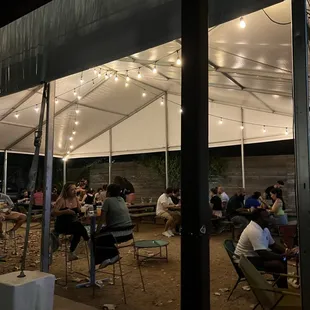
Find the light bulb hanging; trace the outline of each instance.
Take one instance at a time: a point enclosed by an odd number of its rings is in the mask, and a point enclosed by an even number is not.
[[[246,23],[243,17],[240,17],[240,28],[244,29],[246,27]]]
[[[160,105],[161,104],[163,107],[164,103],[164,97],[163,99],[162,97]]]
[[[245,130],[244,129],[243,123],[240,127],[241,130]]]
[[[55,99],[55,104],[59,104],[57,103],[59,102],[57,96]]]
[[[183,109],[181,107],[179,111],[181,113],[183,113]]]
[[[75,135],[76,135],[76,131],[73,131],[72,134]]]
[[[113,75],[112,71],[109,75],[111,78]]]
[[[139,68],[138,75],[138,79],[141,79],[142,77],[140,70],[142,68]]]
[[[73,137],[71,135],[69,138],[70,141],[73,141]]]
[[[266,133],[267,129],[266,131],[266,126],[264,124],[263,128],[263,132]]]
[[[77,96],[77,93],[75,87],[73,92],[74,96]]]
[[[81,84],[83,84],[84,80],[83,79],[83,74],[81,74],[80,83]]]
[[[80,112],[79,108],[78,107],[77,105],[75,112],[77,113],[75,114],[79,114]]]
[[[285,130],[285,135],[288,135],[289,133],[287,126]]]
[[[118,81],[118,77],[117,72],[114,79],[116,83]]]
[[[70,145],[69,148],[72,149],[73,149],[73,145]]]
[[[39,112],[39,108],[37,104],[36,105],[34,109],[37,114]]]
[[[80,123],[77,121],[75,121],[75,125],[78,125]]]
[[[219,122],[218,122],[221,126],[223,123],[223,118],[220,118]]]
[[[19,119],[17,118],[19,118],[19,113],[17,112],[15,112],[15,118]]]
[[[177,57],[176,64],[179,66],[181,66],[182,62],[180,56],[179,58],[179,53],[177,50]]]
[[[101,68],[99,69],[98,78],[102,77],[101,76]]]
[[[81,100],[82,96],[80,95],[78,95],[77,99],[80,100]]]
[[[126,82],[129,82],[130,80],[129,76],[128,75],[128,69],[126,72]]]
[[[157,72],[156,64],[155,64],[152,71],[155,75]]]
[[[107,71],[105,74],[105,79],[107,80],[109,77]]]
[[[70,151],[67,151],[68,156],[70,153]]]
[[[142,94],[143,97],[146,97],[146,94],[145,89]]]
[[[125,87],[128,87],[129,85],[129,83],[127,81],[125,84]]]

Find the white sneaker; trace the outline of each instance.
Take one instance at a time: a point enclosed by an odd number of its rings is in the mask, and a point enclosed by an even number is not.
[[[171,237],[175,236],[173,232],[171,231],[173,230],[168,230],[167,232],[169,233]]]
[[[171,236],[168,231],[166,231],[161,234],[164,236],[170,238]]]

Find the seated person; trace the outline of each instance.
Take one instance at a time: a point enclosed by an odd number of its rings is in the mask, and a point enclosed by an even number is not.
[[[83,198],[81,202],[81,204],[89,205],[93,205],[94,203],[94,190],[92,189],[88,189],[90,190],[86,190],[86,191]]]
[[[287,274],[287,258],[294,254],[293,251],[286,249],[282,246],[275,243],[268,228],[270,220],[269,219],[269,213],[264,209],[255,209],[252,214],[252,220],[242,233],[235,250],[235,254],[238,258],[242,255],[247,257],[257,269],[272,273],[283,274]],[[279,288],[288,288],[286,277],[282,277],[274,276]]]
[[[212,188],[210,191],[210,198],[211,196],[210,203],[210,208],[211,206],[213,216],[220,218],[222,217],[222,203],[221,199],[218,195],[217,189],[216,188]]]
[[[33,202],[32,200],[33,205],[33,209],[42,209],[44,204],[44,197],[43,192],[41,188],[39,188],[33,195]]]
[[[98,204],[101,204],[102,202],[101,198],[102,188],[98,188],[96,194],[95,192],[94,201],[96,205]]]
[[[276,184],[268,187],[265,191],[265,199],[270,200],[272,200],[271,194],[271,190],[274,190],[272,189],[277,188],[282,189],[284,186],[284,182],[282,180],[278,180]]]
[[[27,218],[25,214],[17,212],[11,211],[14,206],[14,205],[10,197],[7,195],[0,193],[0,205],[1,203],[0,210],[0,239],[4,239],[5,237],[4,233],[3,232],[3,221],[10,220],[15,222],[15,223],[14,227],[10,230],[6,232],[9,236],[12,236],[14,232],[26,222]]]
[[[103,204],[101,216],[97,228],[97,233],[102,236],[96,238],[96,244],[100,246],[95,249],[95,257],[96,263],[101,263],[100,268],[103,268],[110,264],[115,263],[119,258],[117,250],[114,246],[115,243],[122,243],[133,239],[132,231],[133,227],[129,211],[124,200],[121,196],[121,189],[119,185],[115,184],[110,184],[107,188],[107,197]],[[106,247],[106,249],[100,249],[100,247]]]
[[[261,206],[261,200],[260,202],[261,193],[259,192],[254,192],[254,194],[250,197],[246,199],[245,204],[245,208],[249,209],[252,208],[257,208]]]
[[[169,238],[170,237],[174,236],[173,230],[174,232],[176,225],[180,224],[181,220],[181,213],[178,211],[170,211],[168,206],[172,206],[176,208],[180,208],[180,206],[174,205],[172,201],[171,197],[173,194],[173,189],[171,188],[167,188],[165,193],[162,194],[159,198],[157,202],[156,213],[156,215],[166,220],[167,220],[165,227],[165,231],[161,234]]]
[[[180,189],[178,188],[174,188],[173,191],[173,195],[172,193],[171,199],[173,203],[173,204],[178,205],[180,202]]]
[[[17,202],[20,203],[29,203],[30,199],[29,194],[27,190],[24,190],[19,198]]]
[[[223,210],[226,210],[229,199],[229,197],[222,186],[219,186],[217,190],[218,194],[220,197],[222,202],[222,206]]]
[[[271,197],[274,202],[273,206],[271,207],[270,211],[274,216],[276,223],[276,225],[287,225],[288,223],[287,213],[286,215],[284,211],[285,209],[285,204],[282,195],[282,190],[279,188],[275,188],[271,190]]]
[[[61,193],[55,204],[53,211],[53,215],[56,216],[55,225],[55,234],[68,234],[72,235],[72,237],[68,259],[68,261],[77,260],[78,258],[75,251],[80,241],[81,237],[83,237],[84,241],[88,241],[89,239],[88,233],[82,223],[77,220],[77,214],[80,213],[80,204],[76,196],[76,187],[74,183],[66,183],[63,188]]]
[[[114,184],[116,184],[120,186],[121,188],[121,195],[125,201],[127,203],[131,205],[134,203],[136,197],[135,196],[135,190],[131,182],[124,177],[118,176],[116,176],[114,180]]]
[[[236,228],[240,229],[240,232],[242,232],[248,224],[249,223],[248,219],[244,216],[240,215],[237,210],[241,208],[244,208],[244,202],[245,192],[243,188],[239,188],[235,195],[231,197],[227,205],[227,209],[226,212],[228,219],[232,221],[235,227]]]

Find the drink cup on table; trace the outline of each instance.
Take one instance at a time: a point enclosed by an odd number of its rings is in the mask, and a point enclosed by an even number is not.
[[[101,216],[102,211],[102,207],[101,206],[97,206],[96,211],[97,211],[97,215],[98,217]]]

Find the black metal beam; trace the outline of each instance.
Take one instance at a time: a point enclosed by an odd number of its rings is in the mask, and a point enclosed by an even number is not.
[[[182,108],[183,112],[181,123],[181,174],[182,196],[182,220],[181,259],[181,310],[189,310],[194,308],[198,310],[210,310],[209,237],[207,230],[211,223],[211,212],[208,206],[208,86],[208,73],[207,69],[208,63],[208,1],[204,0],[182,1]]]
[[[295,137],[296,184],[296,202],[298,214],[300,257],[302,308],[303,309],[310,309],[310,281],[310,243],[309,239],[310,233],[310,156],[309,148],[310,146],[309,139],[309,116],[308,63],[307,21],[306,0],[292,0],[292,33],[293,55],[293,89]]]

